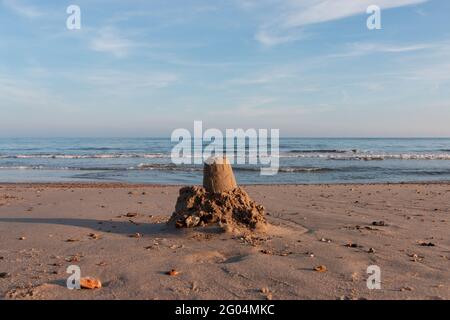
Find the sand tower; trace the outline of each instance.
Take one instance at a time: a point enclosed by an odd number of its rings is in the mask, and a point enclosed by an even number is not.
[[[203,186],[207,192],[212,193],[217,193],[228,192],[234,190],[237,186],[233,171],[231,166],[229,162],[226,157],[212,157],[205,162],[204,167]]]
[[[244,190],[237,185],[232,168],[228,160],[224,157],[214,157],[207,160],[204,165],[203,187],[192,186],[181,188],[174,212],[169,222],[179,228],[189,228],[206,226],[216,224],[227,229],[262,229],[266,224],[264,208],[253,201]]]

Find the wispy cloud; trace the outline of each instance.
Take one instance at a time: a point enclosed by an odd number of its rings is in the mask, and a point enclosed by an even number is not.
[[[261,29],[263,30],[259,30],[255,36],[255,39],[260,43],[266,46],[273,46],[281,44],[295,41],[304,38],[304,36],[300,33],[294,33],[282,35],[278,35],[270,32],[267,30]]]
[[[437,62],[432,65],[424,66],[420,67],[399,77],[408,80],[414,80],[421,81],[429,83],[433,83],[442,84],[450,81],[450,63],[446,62]]]
[[[91,40],[90,44],[90,48],[95,51],[109,53],[116,57],[121,58],[129,55],[131,51],[136,45],[133,41],[129,40],[116,29],[112,27],[106,27],[100,29],[95,37]]]
[[[238,114],[243,118],[253,119],[255,118],[284,119],[295,119],[295,117],[310,114],[320,113],[333,111],[335,108],[332,106],[327,104],[310,106],[286,104],[280,101],[276,98],[265,97],[265,98],[257,97],[259,98],[250,98],[232,107],[220,108],[220,111],[212,111],[207,114],[213,117],[221,116],[226,117],[234,117]]]
[[[313,1],[307,0],[289,0],[294,10],[286,15],[286,19],[282,26],[289,27],[296,27],[341,19],[355,15],[365,13],[368,7],[374,4],[374,0],[342,0],[338,1],[332,0],[317,0]],[[429,0],[379,0],[375,3],[382,9],[387,9],[400,7],[427,2]]]
[[[255,38],[263,45],[270,46],[301,39],[302,29],[309,25],[333,21],[342,19],[356,15],[365,13],[368,7],[374,4],[374,0],[283,0],[263,1],[259,5],[257,2],[249,0],[240,0],[239,2],[241,7],[247,10],[256,11],[260,9],[270,13],[265,20],[260,26]],[[430,1],[428,0],[378,0],[376,4],[382,9],[388,9],[418,4]]]
[[[15,13],[28,18],[36,18],[44,15],[44,12],[37,8],[31,5],[27,4],[22,1],[16,0],[3,0],[2,2],[4,6],[15,12]]]
[[[110,91],[112,87],[118,90],[126,89],[126,91],[132,92],[133,90],[156,89],[167,87],[175,82],[179,79],[178,75],[171,73],[156,72],[152,73],[141,73],[137,74],[133,73],[110,70],[97,70],[84,74],[80,77],[78,79],[90,85]]]
[[[20,79],[17,76],[3,75],[0,78],[0,104],[6,108],[12,106],[16,107],[17,106],[29,109],[47,110],[64,109],[67,107],[62,98],[55,94],[45,86],[26,79]]]
[[[93,98],[110,104],[114,104],[125,101],[144,99],[151,97],[158,91],[169,87],[180,81],[180,76],[176,73],[160,71],[133,70],[106,69],[97,68],[93,69],[83,69],[76,72],[67,71],[59,74],[57,78],[63,79],[75,87],[82,87],[85,94],[81,97],[87,101]]]
[[[294,78],[296,70],[292,69],[288,70],[287,67],[276,67],[278,68],[273,68],[250,75],[244,76],[237,78],[229,80],[227,84],[240,86],[245,85],[264,85],[269,84],[278,83],[285,80]]]
[[[380,53],[403,53],[410,52],[421,51],[434,48],[436,46],[432,44],[424,43],[403,45],[397,44],[376,43],[372,42],[360,42],[358,43],[352,43],[347,45],[347,49],[343,52],[330,55],[329,57],[353,57],[366,55]]]

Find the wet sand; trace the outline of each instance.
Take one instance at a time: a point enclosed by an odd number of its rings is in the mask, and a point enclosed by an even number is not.
[[[245,186],[252,198],[267,209],[270,226],[267,233],[244,237],[211,229],[174,230],[165,224],[174,210],[179,187],[117,184],[5,184],[0,186],[0,299],[450,299],[450,184],[301,185]],[[95,290],[67,290],[66,284],[68,265],[80,265],[82,275],[101,279],[103,288]],[[366,285],[367,269],[371,264],[381,267],[381,290],[369,290]],[[180,273],[174,276],[165,274],[173,268]],[[326,266],[326,272],[314,271],[317,266]]]

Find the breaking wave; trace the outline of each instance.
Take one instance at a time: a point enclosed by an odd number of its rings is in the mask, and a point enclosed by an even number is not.
[[[446,154],[428,153],[427,154],[421,153],[387,154],[358,153],[341,153],[337,154],[323,153],[311,153],[288,154],[281,155],[281,157],[292,158],[312,158],[332,160],[354,160],[371,161],[394,160],[450,160],[450,154]]]
[[[170,154],[157,153],[143,154],[118,153],[116,154],[30,154],[8,155],[0,155],[0,158],[5,159],[103,159],[126,158],[166,158],[170,157]]]
[[[331,153],[345,153],[349,152],[348,150],[330,149],[307,149],[303,150],[299,149],[295,149],[288,152],[291,153]],[[357,152],[357,150],[352,150],[352,152]]]
[[[203,166],[164,164],[146,164],[142,163],[134,167],[63,167],[41,166],[43,165],[33,166],[0,166],[0,170],[61,170],[84,171],[118,171],[147,170],[168,171],[191,172],[203,172]],[[281,167],[277,170],[282,173],[297,173],[320,172],[326,172],[333,171],[335,169],[314,167],[298,167],[294,166],[292,167]],[[262,168],[258,166],[237,166],[232,169],[237,172],[259,172]]]
[[[400,153],[396,154],[384,153],[377,154],[373,153],[362,153],[355,151],[333,150],[294,150],[280,154],[279,158],[303,158],[337,160],[362,160],[366,161],[395,160],[450,160],[450,153]],[[0,155],[0,159],[115,159],[128,158],[169,159],[172,155],[168,153],[150,153],[146,154],[130,153],[119,153],[115,154],[24,154],[10,155],[6,154]],[[202,157],[202,155],[194,155],[192,158]]]
[[[294,166],[290,167],[280,167],[277,172],[286,173],[299,173],[318,172],[324,172],[333,171],[333,169],[327,168],[311,167],[307,167]],[[233,167],[234,172],[235,171],[239,171],[258,172],[261,170],[261,167],[241,167],[237,166],[239,167]]]

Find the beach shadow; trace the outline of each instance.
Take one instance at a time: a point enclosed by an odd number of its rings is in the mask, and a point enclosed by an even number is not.
[[[65,218],[0,218],[0,223],[14,223],[37,224],[41,224],[58,225],[79,227],[89,229],[91,229],[93,233],[97,232],[119,234],[129,236],[138,233],[144,237],[149,236],[175,235],[180,234],[175,228],[165,223],[141,223],[137,224],[127,221],[113,221],[105,220],[87,219]]]
[[[67,279],[56,279],[58,280],[53,280],[48,282],[48,283],[62,287],[67,288]]]

